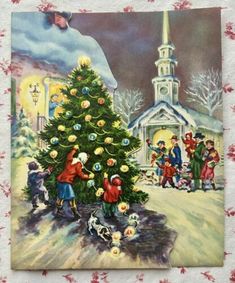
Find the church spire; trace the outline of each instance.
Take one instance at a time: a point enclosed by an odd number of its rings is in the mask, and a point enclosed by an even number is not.
[[[162,44],[166,45],[169,44],[170,44],[170,31],[169,18],[168,11],[164,11],[163,14],[163,18],[162,35]]]

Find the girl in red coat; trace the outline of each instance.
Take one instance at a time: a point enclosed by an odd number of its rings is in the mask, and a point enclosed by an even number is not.
[[[182,140],[186,147],[185,152],[186,150],[187,156],[190,160],[192,153],[192,151],[195,150],[196,144],[196,142],[193,138],[192,132],[188,132],[185,134],[185,138],[182,137]]]
[[[75,153],[77,153],[78,149],[78,145],[75,145],[73,149],[68,153],[65,165],[65,168],[57,178],[57,185],[58,197],[56,202],[57,210],[57,215],[61,215],[62,214],[63,206],[64,201],[69,201],[70,206],[72,211],[74,215],[74,220],[78,220],[80,217],[78,213],[76,204],[75,199],[75,195],[72,186],[75,178],[78,177],[82,180],[86,180],[93,179],[95,174],[91,173],[90,175],[83,173],[82,168],[83,170],[83,165],[87,162],[88,158],[87,154],[83,152],[79,153],[77,157],[74,157]]]
[[[121,180],[119,175],[118,174],[112,175],[109,182],[108,178],[108,174],[106,173],[104,173],[103,187],[104,189],[103,199],[102,208],[104,215],[105,218],[113,217],[115,215],[117,203],[119,200],[119,198],[122,193],[121,184],[122,186],[122,180]]]

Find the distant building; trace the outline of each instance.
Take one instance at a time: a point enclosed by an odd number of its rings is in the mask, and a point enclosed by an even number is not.
[[[158,74],[152,81],[154,87],[155,97],[154,105],[147,110],[129,124],[129,128],[134,136],[138,136],[143,141],[143,145],[141,149],[137,154],[136,158],[143,168],[150,166],[151,151],[146,144],[145,140],[149,138],[155,145],[160,139],[165,141],[168,148],[170,145],[170,139],[172,135],[177,135],[179,139],[179,144],[182,149],[183,158],[186,159],[184,148],[181,138],[186,132],[191,131],[194,133],[198,131],[202,132],[207,138],[215,141],[215,146],[221,153],[223,150],[223,139],[222,141],[223,126],[222,122],[214,117],[201,113],[180,104],[179,99],[180,80],[175,76],[175,68],[178,63],[173,53],[175,48],[170,39],[170,30],[168,13],[166,10],[163,15],[162,43],[158,50],[159,54],[159,58],[155,63],[158,70]]]

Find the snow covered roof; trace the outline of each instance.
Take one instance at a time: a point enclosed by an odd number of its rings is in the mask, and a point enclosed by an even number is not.
[[[61,30],[56,25],[51,25],[47,22],[45,14],[36,12],[21,12],[19,13],[13,13],[12,18],[12,51],[17,52],[23,55],[27,55],[35,60],[42,61],[52,64],[56,64],[62,73],[67,73],[77,66],[77,61],[79,56],[85,55],[91,57],[93,68],[100,74],[108,88],[117,89],[117,83],[111,71],[105,55],[101,47],[94,38],[82,34],[76,29],[69,27],[65,30]]]
[[[180,119],[184,121],[186,125],[191,125],[192,127],[199,128],[203,128],[212,131],[216,133],[222,133],[223,131],[223,123],[219,120],[214,117],[211,117],[205,114],[203,114],[192,109],[184,107],[183,106],[179,104],[175,105],[172,105],[164,101],[160,101],[160,102],[153,106],[143,113],[128,125],[128,128],[133,128],[134,126],[138,126],[146,121],[147,121],[147,117],[148,117],[159,111],[161,109],[167,109],[165,108],[171,109],[176,116]]]

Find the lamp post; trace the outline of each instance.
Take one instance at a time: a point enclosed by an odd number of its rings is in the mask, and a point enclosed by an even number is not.
[[[29,92],[31,94],[33,102],[34,102],[35,106],[37,105],[38,100],[40,93],[39,84],[37,83],[35,84],[31,84],[29,85],[30,89]]]

